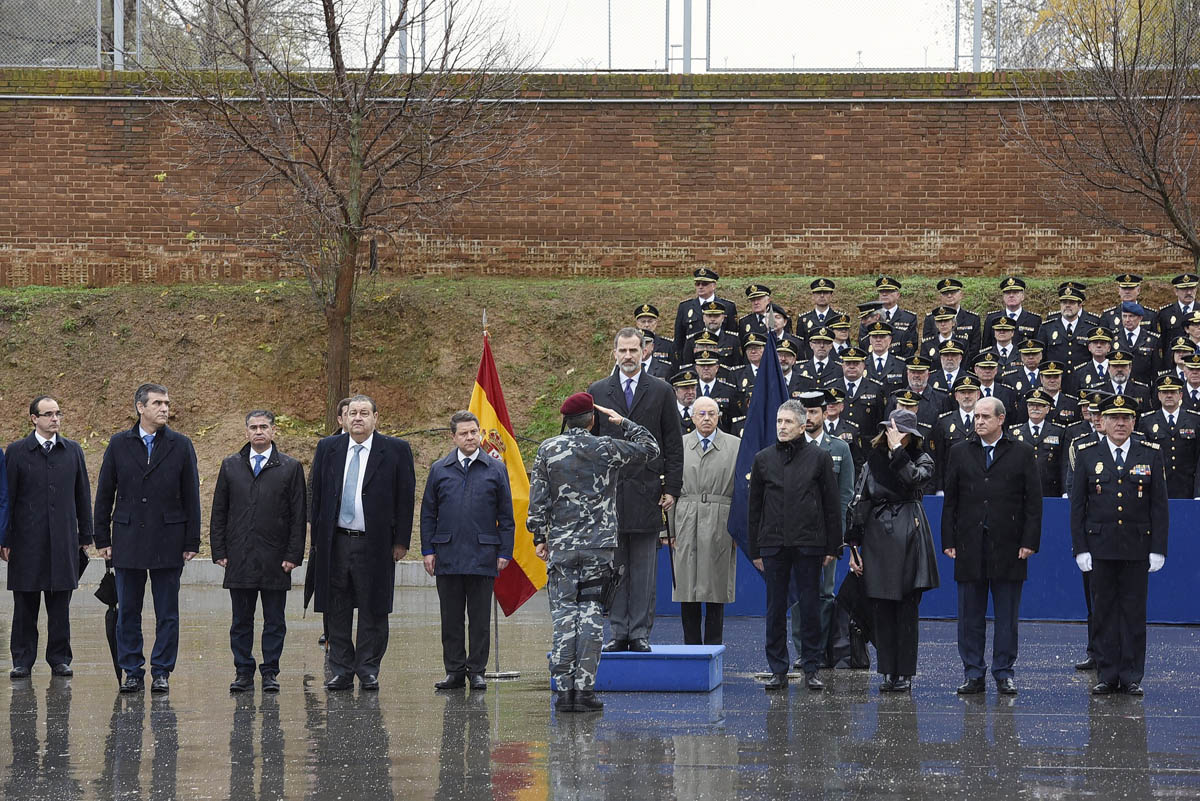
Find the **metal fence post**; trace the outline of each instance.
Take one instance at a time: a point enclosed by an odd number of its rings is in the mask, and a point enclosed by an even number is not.
[[[692,71],[691,59],[692,43],[692,0],[683,0],[683,48],[682,52],[683,62],[683,73],[689,75]]]
[[[982,65],[982,45],[983,23],[983,0],[974,0],[973,48],[973,71],[977,73],[981,71]]]
[[[125,70],[124,58],[125,54],[124,33],[124,0],[113,0],[113,60],[114,70]]]

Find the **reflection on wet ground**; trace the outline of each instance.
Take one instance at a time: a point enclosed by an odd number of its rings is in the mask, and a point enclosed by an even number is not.
[[[1151,630],[1145,698],[1089,696],[1090,676],[1071,669],[1084,640],[1078,624],[1023,624],[1016,698],[953,695],[960,676],[952,622],[923,623],[920,671],[912,695],[878,695],[878,676],[864,671],[828,671],[825,694],[794,686],[788,694],[766,695],[752,675],[763,666],[760,619],[727,619],[725,684],[707,694],[606,694],[603,715],[554,715],[545,674],[550,625],[543,595],[501,625],[501,667],[522,672],[515,681],[493,682],[486,693],[432,691],[441,674],[436,593],[428,589],[399,590],[380,693],[325,693],[319,617],[299,615],[299,593],[293,594],[279,695],[227,693],[233,670],[228,648],[228,600],[222,590],[184,589],[181,654],[169,697],[118,696],[103,631],[103,608],[82,591],[74,602],[74,679],[52,679],[45,664],[0,695],[0,722],[7,704],[8,733],[0,726],[0,776],[4,799],[510,799],[975,798],[1170,798],[1200,797],[1200,629],[1159,626]],[[658,641],[679,641],[678,619],[664,618],[655,625]],[[7,605],[3,606],[0,642],[7,641]]]

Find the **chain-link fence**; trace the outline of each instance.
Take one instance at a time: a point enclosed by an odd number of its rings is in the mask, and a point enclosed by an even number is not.
[[[1045,24],[1046,0],[852,0],[834,3],[825,0],[557,0],[454,0],[456,12],[472,7],[492,32],[510,42],[522,65],[542,71],[772,72],[809,71],[989,70],[998,68],[1053,65],[1054,28]],[[142,29],[182,41],[193,34],[177,21],[173,31],[171,7],[162,0],[0,0],[0,66],[135,68],[154,59],[142,60]],[[437,51],[449,0],[372,0],[339,0],[354,53],[368,53],[379,43],[384,21],[404,6],[413,25],[388,47],[384,62],[390,72],[421,70],[427,50]],[[286,0],[291,13],[310,5],[308,16],[319,24],[319,4],[305,0]],[[310,68],[323,68],[319,51],[307,63]]]

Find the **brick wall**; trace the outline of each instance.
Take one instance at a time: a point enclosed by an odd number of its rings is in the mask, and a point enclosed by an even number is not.
[[[1043,198],[1055,180],[1017,147],[1004,143],[1001,116],[1013,114],[1005,75],[855,75],[533,76],[528,96],[563,101],[539,106],[541,143],[529,161],[536,175],[489,194],[435,228],[417,230],[383,254],[383,269],[399,273],[479,272],[524,275],[676,275],[699,259],[733,274],[923,272],[1109,273],[1122,270],[1165,272],[1188,265],[1188,258],[1149,239],[1097,229]],[[118,73],[0,69],[0,285],[47,284],[104,285],[116,283],[262,279],[289,273],[272,255],[256,205],[221,214],[191,198],[200,176],[172,168],[183,152],[158,104],[139,98]],[[1131,207],[1129,213],[1153,222],[1151,212]]]

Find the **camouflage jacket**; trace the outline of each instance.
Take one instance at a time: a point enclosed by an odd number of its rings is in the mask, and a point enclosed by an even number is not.
[[[532,469],[527,527],[534,536],[535,543],[545,541],[551,550],[616,548],[618,525],[616,507],[616,492],[619,469],[627,464],[644,463],[658,457],[660,451],[654,436],[644,427],[625,417],[620,426],[629,439],[623,440],[595,435],[582,429],[574,429],[546,440],[540,446]]]

